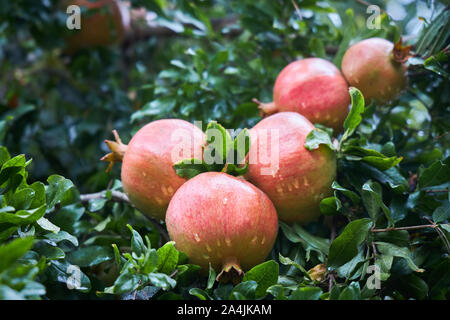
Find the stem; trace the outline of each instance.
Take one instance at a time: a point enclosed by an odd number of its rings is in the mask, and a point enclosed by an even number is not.
[[[330,244],[333,242],[336,237],[336,233],[335,218],[333,215],[330,220],[330,230],[331,228],[330,237]],[[331,272],[333,271],[329,272],[328,277],[329,282],[328,285],[328,291],[331,292],[332,288],[333,288],[335,279],[333,272]]]
[[[260,109],[260,113],[261,117],[265,117],[265,116],[273,114],[277,112],[277,107],[274,102],[264,103],[260,101],[255,98],[251,99],[254,103],[258,104],[258,108]]]
[[[170,241],[167,231],[160,224],[157,220],[147,216],[147,215],[143,214],[144,217],[147,218],[158,231],[161,236],[163,243]],[[105,190],[100,192],[80,195],[81,202],[86,203],[94,199],[99,199],[107,197],[106,196]],[[131,204],[131,203],[128,197],[125,193],[118,191],[111,191],[111,200],[115,202],[121,202]]]

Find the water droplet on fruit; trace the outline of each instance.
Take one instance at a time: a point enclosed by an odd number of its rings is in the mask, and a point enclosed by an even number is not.
[[[228,238],[225,239],[226,245],[230,247],[231,245],[231,240]]]
[[[266,239],[265,238],[264,236],[261,241],[261,245],[263,245],[264,244]]]
[[[257,238],[257,236],[254,236],[251,241],[253,244],[256,244]]]
[[[194,233],[194,240],[195,238],[196,242],[200,242],[201,240],[198,234],[196,233]]]
[[[304,177],[303,180],[303,182],[305,186],[309,186],[309,183],[306,177]]]
[[[223,199],[223,204],[226,205],[228,201],[228,199],[226,198]]]
[[[278,193],[282,194],[283,192],[283,190],[281,186],[282,185],[278,185],[277,187],[276,185],[276,189]]]
[[[208,252],[210,252],[213,250],[211,248],[207,243],[206,248]]]

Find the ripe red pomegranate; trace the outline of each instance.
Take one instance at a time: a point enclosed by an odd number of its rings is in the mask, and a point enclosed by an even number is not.
[[[124,145],[116,134],[116,142],[106,141],[112,152],[101,159],[111,162],[108,171],[114,162],[122,161],[121,178],[124,190],[135,207],[146,215],[163,220],[168,204],[174,193],[186,180],[177,175],[173,167],[175,163],[181,160],[195,157],[202,158],[202,147],[205,141],[205,136],[201,129],[186,121],[177,119],[164,119],[151,122],[139,130],[133,137],[128,145]]]
[[[293,112],[282,112],[266,117],[250,130],[251,138],[251,145],[249,153],[249,167],[246,178],[268,195],[276,207],[279,218],[286,222],[293,222],[304,223],[314,220],[320,215],[319,204],[322,199],[330,195],[331,191],[331,184],[336,175],[336,160],[334,152],[322,144],[318,149],[310,151],[304,147],[306,136],[314,127],[311,122],[301,115]]]
[[[122,41],[126,31],[130,25],[130,14],[128,9],[123,2],[115,0],[99,0],[95,1],[83,0],[63,0],[64,12],[68,5],[78,5],[81,9],[81,30],[72,30],[68,41],[68,47],[67,51],[71,53],[81,48],[100,46],[108,46]]]
[[[306,58],[291,63],[284,68],[278,76],[276,80],[273,92],[273,97],[274,101],[270,103],[260,103],[256,100],[260,105],[263,114],[269,115],[278,112],[288,111],[297,112],[301,114],[314,123],[319,123],[340,131],[349,109],[350,99],[347,83],[339,70],[331,63],[323,59],[317,58]]]
[[[222,269],[222,275],[237,273],[242,274],[243,270],[247,270],[259,263],[263,262],[271,250],[277,235],[278,223],[276,211],[268,196],[253,185],[241,178],[237,178],[224,173],[214,172],[207,172],[198,175],[189,180],[178,189],[170,202],[166,216],[166,224],[171,239],[175,241],[175,246],[188,255],[190,262],[201,266],[204,272],[208,272],[209,262],[216,271]]]
[[[387,40],[380,38],[371,38],[359,42],[350,47],[346,52],[342,61],[342,71],[349,84],[359,89],[362,93],[366,101],[375,100],[376,103],[383,104],[395,98],[405,87],[407,83],[407,79],[405,74],[406,68],[402,63],[407,57],[407,53],[410,47],[404,47],[400,46],[394,50],[394,44]]]

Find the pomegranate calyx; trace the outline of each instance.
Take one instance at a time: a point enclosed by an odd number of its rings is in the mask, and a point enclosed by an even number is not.
[[[224,263],[222,270],[216,278],[216,281],[226,282],[230,282],[231,281],[234,285],[238,284],[242,280],[244,273],[239,265],[236,260],[237,259],[232,258],[228,259],[226,263]]]
[[[260,116],[264,118],[264,117],[275,113],[278,111],[276,106],[274,102],[272,101],[273,102],[264,103],[255,98],[253,98],[252,101],[257,104],[260,111]]]
[[[122,160],[124,156],[127,149],[127,145],[123,144],[116,130],[112,130],[113,134],[115,138],[115,141],[108,140],[104,140],[110,150],[112,151],[103,157],[99,160],[109,162],[109,164],[106,170],[106,172],[110,172],[115,162],[122,162]]]
[[[407,46],[403,45],[402,42],[402,38],[400,38],[399,41],[394,44],[393,53],[393,58],[395,61],[399,63],[403,63],[407,61],[411,56],[410,51],[412,47],[411,45]]]

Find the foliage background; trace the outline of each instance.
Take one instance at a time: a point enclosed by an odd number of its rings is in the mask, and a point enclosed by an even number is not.
[[[371,1],[382,9],[381,30],[366,28],[367,4],[363,1],[295,1],[301,12],[301,19],[290,0],[233,1],[131,0],[134,8],[144,7],[156,13],[152,23],[167,30],[162,34],[130,34],[121,46],[84,49],[71,56],[63,53],[66,14],[57,10],[57,1],[0,0],[0,142],[3,146],[0,153],[0,298],[7,299],[253,299],[448,299],[450,282],[449,205],[449,148],[448,1]],[[102,140],[111,137],[111,129],[117,129],[125,143],[144,124],[155,119],[171,117],[204,121],[217,120],[228,129],[250,127],[260,120],[253,97],[269,102],[275,77],[287,63],[299,58],[311,56],[326,58],[339,66],[343,54],[350,44],[375,35],[396,42],[401,35],[407,43],[414,45],[415,56],[409,60],[408,89],[392,103],[382,106],[365,105],[356,94],[353,106],[357,117],[362,111],[362,122],[348,129],[349,137],[340,137],[338,177],[333,186],[336,195],[323,201],[321,221],[303,227],[282,225],[276,245],[267,262],[249,271],[240,285],[214,283],[214,270],[207,279],[202,277],[184,254],[177,251],[165,236],[163,222],[148,220],[114,193],[121,190],[119,166],[108,175],[99,159],[107,150]],[[381,290],[371,290],[366,287],[368,265],[380,266],[382,283]],[[70,265],[82,267],[80,288],[71,290],[66,287],[73,274]],[[107,190],[102,197],[90,200],[80,195]],[[7,102],[17,92],[19,102],[18,108],[8,108]],[[429,228],[401,229],[421,225],[433,225]],[[372,232],[393,227],[401,230]]]

